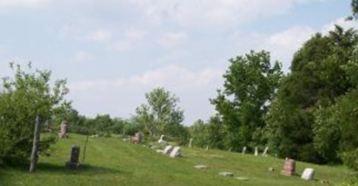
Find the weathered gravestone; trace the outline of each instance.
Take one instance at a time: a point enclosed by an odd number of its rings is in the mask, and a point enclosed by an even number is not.
[[[141,143],[142,139],[142,134],[140,132],[136,132],[138,133],[134,133],[136,134],[130,138],[131,143],[136,144],[137,144]]]
[[[257,156],[258,156],[258,148],[256,146],[255,149],[254,155]]]
[[[192,146],[192,144],[193,138],[190,138],[188,147],[191,148]]]
[[[314,179],[314,174],[315,172],[313,168],[308,168],[304,169],[304,170],[301,176],[302,179],[309,181]]]
[[[295,174],[295,160],[286,158],[285,163],[284,161],[283,171],[282,169],[281,174],[287,176],[291,176]]]
[[[172,151],[170,153],[170,157],[175,158],[181,156],[181,152],[180,147],[176,146],[177,147],[174,147]]]
[[[265,147],[264,152],[263,151],[262,156],[267,156],[267,154],[269,147]]]
[[[169,155],[173,149],[173,146],[169,145],[168,146],[167,145],[163,151],[163,153]]]
[[[205,165],[195,165],[194,168],[199,169],[207,169],[207,166]]]
[[[67,135],[68,129],[68,124],[66,120],[62,121],[62,122],[60,126],[60,133],[58,134],[59,136],[59,138],[68,138],[68,133]]]
[[[247,147],[245,145],[242,150],[242,154],[245,154],[247,149]]]
[[[79,146],[73,145],[71,149],[70,160],[71,161],[66,162],[66,167],[67,167],[71,169],[77,169],[79,166],[79,160],[80,152],[80,148]]]

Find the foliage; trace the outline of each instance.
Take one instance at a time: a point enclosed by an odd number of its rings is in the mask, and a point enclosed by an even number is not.
[[[180,126],[184,118],[183,111],[176,105],[179,99],[163,88],[156,88],[145,95],[147,100],[147,104],[143,104],[136,109],[136,113],[135,120],[139,123],[144,126],[145,132],[152,136],[158,136],[162,134],[165,134],[173,137],[186,136],[187,132]]]
[[[219,114],[225,127],[225,136],[226,146],[234,150],[238,150],[243,146],[255,146],[265,142],[260,134],[265,126],[264,116],[269,108],[270,103],[273,98],[282,74],[280,65],[277,61],[271,67],[270,54],[264,51],[258,52],[251,51],[250,53],[243,56],[239,56],[230,60],[230,66],[224,76],[225,82],[223,91],[218,91],[218,96],[214,99],[211,100]]]
[[[50,119],[55,109],[67,103],[63,101],[65,95],[68,91],[65,85],[66,81],[62,80],[58,80],[52,86],[50,83],[51,72],[36,70],[35,72],[31,72],[31,64],[28,65],[28,71],[22,69],[19,65],[15,65],[11,63],[10,66],[14,73],[14,78],[3,78],[2,91],[0,94],[0,158],[10,163],[15,162],[26,162],[30,154],[32,144],[35,119],[37,115],[41,118],[41,123],[43,124]],[[44,152],[48,147],[48,143],[42,141],[40,149]],[[53,142],[53,140],[49,140],[46,142]]]
[[[338,158],[337,149],[341,144],[341,136],[344,135],[336,121],[329,116],[337,112],[337,108],[330,108],[336,101],[339,97],[344,95],[355,86],[354,81],[356,74],[354,71],[356,60],[352,58],[355,44],[357,44],[357,35],[354,29],[345,30],[337,25],[335,29],[326,36],[317,34],[304,44],[304,46],[295,54],[291,68],[292,72],[285,77],[281,83],[277,96],[266,118],[268,123],[268,133],[271,144],[281,157],[289,157],[296,158],[300,160],[322,163],[330,161],[336,162]]]

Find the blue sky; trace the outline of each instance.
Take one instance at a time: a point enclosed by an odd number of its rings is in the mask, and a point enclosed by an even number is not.
[[[251,49],[256,50],[264,49],[272,52],[272,59],[282,61],[285,72],[289,71],[290,60],[294,52],[315,32],[326,33],[335,24],[358,28],[357,23],[345,22],[344,18],[350,13],[349,0],[102,0],[64,0],[60,1],[50,0],[0,0],[0,21],[2,25],[0,31],[0,76],[9,75],[8,64],[11,60],[22,64],[31,61],[35,67],[52,70],[54,78],[67,78],[70,92],[67,98],[73,101],[73,106],[82,114],[90,116],[107,113],[115,117],[130,118],[138,105],[145,102],[144,94],[155,87],[162,86],[176,94],[180,99],[179,106],[185,110],[185,123],[189,124],[198,119],[207,119],[215,112],[208,99],[216,96],[216,90],[223,85],[222,75],[228,65],[228,59],[243,54]]]

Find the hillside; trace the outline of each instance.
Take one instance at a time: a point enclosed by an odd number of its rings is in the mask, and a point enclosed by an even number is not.
[[[90,138],[87,149],[86,158],[85,162],[79,170],[75,171],[67,170],[64,166],[65,162],[69,159],[70,148],[72,144],[78,144],[82,146],[85,141],[85,136],[77,135],[72,134],[69,139],[61,140],[53,147],[51,156],[47,157],[41,157],[37,172],[31,175],[21,168],[0,168],[0,185],[24,185],[28,186],[37,185],[47,185],[51,186],[64,185],[154,185],[225,185],[288,185],[292,186],[297,185],[324,185],[318,180],[328,180],[330,184],[339,183],[350,173],[345,167],[339,167],[321,166],[298,162],[296,172],[300,174],[305,167],[313,167],[316,171],[316,181],[307,182],[302,180],[297,176],[291,177],[280,176],[280,171],[284,160],[268,157],[256,157],[254,156],[215,150],[207,150],[195,148],[190,149],[186,148],[182,149],[184,157],[176,159],[173,159],[158,153],[142,145],[135,145],[124,142],[118,138]],[[222,171],[228,171],[232,172],[237,176],[247,177],[249,180],[244,181],[217,175]],[[203,164],[209,167],[205,170],[199,170],[192,167],[198,164]],[[268,172],[269,167],[275,168],[275,172]]]

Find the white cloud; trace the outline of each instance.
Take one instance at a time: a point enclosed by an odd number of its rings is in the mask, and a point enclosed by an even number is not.
[[[120,37],[118,40],[111,44],[111,48],[116,51],[122,52],[131,50],[131,49],[135,48],[146,35],[146,32],[141,30],[133,29],[127,29],[122,36],[121,34]]]
[[[181,66],[171,65],[156,69],[147,71],[141,74],[134,75],[129,77],[121,77],[113,79],[102,79],[82,81],[73,82],[69,84],[70,92],[69,98],[75,100],[74,107],[89,115],[95,115],[99,112],[104,113],[108,113],[115,116],[128,117],[135,113],[135,108],[145,101],[144,93],[149,91],[156,87],[163,87],[177,95],[180,99],[179,106],[185,110],[186,122],[191,122],[201,117],[208,118],[214,111],[208,99],[216,96],[216,89],[222,85],[222,79],[223,69],[206,68],[202,70],[194,71]]]
[[[13,7],[33,7],[31,8],[40,7],[48,4],[51,0],[0,0],[0,7],[6,7],[4,8]]]
[[[183,26],[194,26],[217,25],[223,25],[230,26],[230,23],[239,23],[251,21],[259,18],[282,14],[288,12],[296,3],[304,3],[317,1],[321,0],[264,0],[266,1],[260,0],[173,0],[169,1],[163,0],[131,0],[131,2],[139,8],[146,16],[159,23],[163,22],[168,19],[176,22]]]
[[[348,29],[353,28],[358,29],[358,22],[356,21],[346,21],[345,18],[339,18],[335,20],[330,23],[327,24],[322,27],[321,32],[326,33],[327,33],[331,30],[334,30],[334,26],[337,25],[341,26],[345,29]]]
[[[181,32],[169,32],[171,33],[166,33],[160,38],[159,43],[162,46],[170,48],[173,47],[180,45],[186,41],[188,37],[187,36],[185,33]]]
[[[87,35],[86,39],[91,40],[89,41],[104,42],[110,40],[112,35],[110,31],[102,29],[99,29],[99,30],[92,32]]]
[[[94,59],[94,56],[90,53],[84,51],[80,51],[76,53],[74,57],[74,61],[77,62],[85,62],[90,61]]]

